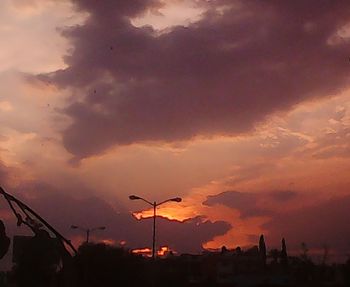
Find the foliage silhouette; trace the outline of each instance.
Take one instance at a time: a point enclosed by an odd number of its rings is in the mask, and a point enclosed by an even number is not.
[[[261,260],[264,266],[265,264],[266,266],[266,257],[267,259],[266,252],[266,247],[264,237],[265,236],[261,235],[259,241],[259,253]]]
[[[280,254],[281,262],[281,263],[283,266],[287,266],[288,264],[288,257],[286,243],[285,238],[282,238],[282,246]]]

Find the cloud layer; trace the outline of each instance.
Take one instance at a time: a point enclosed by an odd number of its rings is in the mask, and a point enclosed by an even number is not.
[[[84,25],[67,28],[64,33],[74,47],[72,53],[65,58],[67,68],[50,75],[58,86],[71,88],[74,93],[70,105],[63,111],[73,119],[72,123],[63,133],[64,146],[76,157],[82,158],[103,152],[110,147],[138,142],[187,140],[196,136],[209,136],[223,134],[233,135],[251,130],[254,125],[275,111],[286,109],[306,99],[334,94],[347,85],[349,42],[345,38],[340,41],[339,31],[347,24],[350,13],[348,1],[236,1],[199,1],[197,5],[206,4],[206,11],[199,21],[186,27],[178,26],[160,34],[150,26],[138,27],[133,26],[130,19],[151,8],[156,9],[157,1],[105,1],[103,5],[96,1],[76,1],[77,10],[90,13]]]
[[[276,211],[276,206],[271,206],[271,203],[285,203],[295,198],[298,194],[293,191],[285,190],[287,191],[276,191],[269,193],[252,193],[233,191],[227,191],[216,195],[208,196],[207,200],[203,202],[204,205],[211,206],[219,205],[219,204],[227,206],[227,207],[239,210],[241,218],[261,216],[269,216],[273,215]],[[268,203],[268,206],[265,204]]]
[[[92,235],[99,239],[109,239],[117,243],[122,241],[126,242],[127,247],[134,248],[150,247],[152,238],[152,226],[153,222],[152,218],[137,220],[121,204],[115,208],[100,198],[88,196],[91,191],[79,189],[81,193],[87,195],[83,197],[72,190],[58,190],[47,184],[42,182],[27,182],[12,190],[13,193],[41,215],[46,220],[60,232],[70,238],[80,236],[84,238],[85,234],[82,232],[70,229],[70,225],[76,225],[87,228],[91,228],[99,226],[107,226],[106,230],[96,232]],[[211,222],[203,217],[198,216],[184,221],[170,220],[162,217],[158,217],[157,224],[157,246],[169,246],[173,249],[179,252],[189,252],[193,253],[200,252],[204,243],[211,240],[216,236],[224,234],[232,227],[224,221]],[[10,216],[8,222],[12,234],[15,225],[14,216]],[[189,233],[193,234],[191,241],[186,240]],[[11,213],[11,212],[6,206],[3,212]],[[21,229],[28,229],[24,227]]]
[[[184,222],[159,218],[158,243],[170,245],[181,252],[196,251],[207,241],[206,247],[233,247],[256,243],[256,236],[266,231],[269,248],[274,241],[278,248],[281,235],[287,237],[288,246],[298,247],[301,241],[306,241],[311,248],[326,243],[345,250],[349,236],[344,220],[348,213],[340,200],[348,204],[350,157],[350,90],[340,93],[343,88],[348,89],[349,1],[259,1],[197,0],[123,1],[67,0],[63,1],[25,0],[3,0],[0,5],[0,33],[4,50],[0,78],[0,182],[31,205],[69,238],[83,240],[83,234],[69,229],[70,224],[87,225],[107,225],[107,231],[95,234],[99,239],[124,240],[131,246],[150,246],[151,220],[136,221],[128,211],[146,207],[127,200],[129,194],[136,193],[156,201],[176,195],[184,198],[180,205],[169,204],[159,209],[159,215],[180,219],[191,218]],[[81,165],[72,167],[66,164],[72,155],[78,160],[86,158]],[[22,231],[9,221],[8,229],[12,234]],[[316,231],[312,234],[307,227],[315,225]],[[187,240],[188,234],[193,234],[193,241]],[[327,224],[322,230],[323,215]],[[165,21],[159,21],[164,11]],[[330,193],[338,198],[329,199]],[[141,23],[154,25],[141,27]],[[61,60],[63,50],[67,55]]]
[[[350,245],[350,230],[348,222],[350,198],[347,194],[347,196],[335,197],[313,206],[299,209],[284,213],[277,214],[264,226],[270,231],[269,238],[274,243],[278,242],[282,236],[287,238],[291,247],[298,250],[300,247],[301,242],[306,242],[310,248],[320,249],[326,244],[330,247],[334,256],[332,260],[345,259],[348,253]]]

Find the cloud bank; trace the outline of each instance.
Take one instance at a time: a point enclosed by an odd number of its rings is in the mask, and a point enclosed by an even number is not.
[[[134,27],[130,19],[160,5],[157,1],[106,1],[102,2],[74,0],[78,12],[88,12],[89,16],[84,24],[66,28],[63,33],[73,46],[72,52],[65,57],[66,68],[42,78],[50,77],[58,87],[72,89],[73,95],[69,105],[63,112],[72,119],[72,123],[63,133],[64,147],[78,159],[98,154],[115,145],[125,145],[137,142],[172,141],[187,140],[197,136],[235,135],[247,132],[273,112],[287,109],[304,100],[330,95],[340,91],[348,84],[348,62],[349,40],[339,35],[349,20],[350,6],[347,1],[198,1],[198,5],[205,5],[206,9],[200,20],[185,27],[176,26],[160,34],[150,26]]]
[[[37,212],[55,228],[60,232],[69,238],[80,236],[84,238],[85,233],[70,229],[70,225],[76,225],[87,228],[91,228],[99,226],[106,226],[106,230],[94,233],[95,238],[100,240],[105,239],[109,239],[116,243],[125,241],[128,248],[137,248],[150,247],[152,240],[152,229],[153,219],[149,218],[138,220],[121,205],[112,206],[102,199],[88,195],[92,191],[80,189],[80,196],[74,189],[70,190],[60,190],[49,185],[43,182],[27,182],[22,184],[14,189],[10,189],[12,194],[19,198]],[[168,246],[177,251],[183,253],[196,253],[202,251],[204,243],[211,240],[216,236],[224,234],[232,227],[224,221],[217,221],[213,222],[200,216],[182,221],[172,220],[162,217],[158,217],[157,222],[157,246]],[[9,227],[10,233],[17,233],[21,230],[28,231],[26,227],[22,227],[15,231],[15,220],[6,204],[4,204],[1,210],[7,214],[6,221]],[[191,241],[187,240],[189,234],[193,234]],[[86,196],[82,196],[85,192]]]
[[[206,201],[203,202],[203,204],[209,206],[213,206],[221,204],[230,208],[239,210],[241,218],[244,218],[262,216],[270,216],[276,213],[276,207],[271,205],[271,203],[277,204],[284,203],[296,198],[298,194],[296,192],[288,190],[283,191],[275,191],[268,193],[253,193],[233,191],[228,191],[215,195],[208,196]],[[267,201],[269,203],[267,207],[266,205]]]

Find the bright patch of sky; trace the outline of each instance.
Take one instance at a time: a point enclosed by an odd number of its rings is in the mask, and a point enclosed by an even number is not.
[[[146,25],[150,25],[157,30],[162,30],[170,27],[179,25],[186,26],[197,21],[201,19],[201,15],[205,12],[205,8],[198,5],[197,1],[176,0],[178,1],[164,1],[164,6],[158,9],[150,10],[143,15],[132,20],[133,25],[138,27]]]
[[[1,48],[0,61],[0,72],[8,70],[14,70],[29,73],[43,73],[53,71],[65,67],[63,60],[63,56],[69,47],[67,40],[61,36],[58,29],[67,26],[77,24],[83,21],[84,15],[78,15],[73,11],[71,2],[65,0],[61,1],[35,1],[3,0],[0,3],[0,44]]]

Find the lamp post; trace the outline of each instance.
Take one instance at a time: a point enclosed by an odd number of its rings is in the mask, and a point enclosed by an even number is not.
[[[86,243],[89,243],[89,240],[91,232],[98,230],[104,230],[107,228],[104,226],[97,227],[91,228],[85,228],[75,225],[71,225],[71,229],[78,229],[84,231],[86,234]]]
[[[158,203],[155,200],[153,203],[141,197],[134,195],[130,195],[129,198],[131,200],[141,200],[145,202],[153,207],[153,231],[152,250],[152,258],[154,261],[155,257],[155,248],[156,238],[155,240],[156,234],[156,208],[161,205],[168,202],[172,201],[176,202],[180,202],[183,200],[179,197],[171,198]]]

